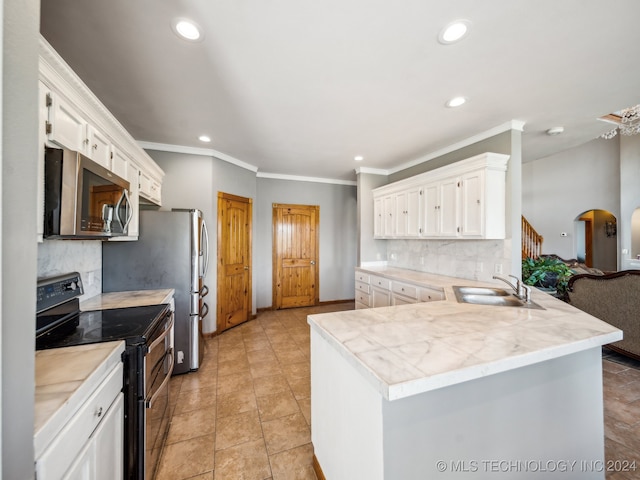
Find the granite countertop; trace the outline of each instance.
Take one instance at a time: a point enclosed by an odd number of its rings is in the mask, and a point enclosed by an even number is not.
[[[393,279],[409,281],[445,291],[446,300],[440,301],[312,315],[307,318],[311,328],[320,335],[349,362],[388,400],[394,400],[493,374],[575,353],[622,339],[622,331],[543,292],[532,288],[532,300],[545,309],[531,309],[458,303],[451,287],[457,285],[509,287],[502,283],[488,283],[386,267],[358,268],[358,270]]]
[[[124,341],[110,342],[35,351],[35,399],[34,444],[37,459],[45,448],[75,413],[82,404],[117,364],[121,363],[125,345]]]
[[[84,311],[101,310],[142,306],[166,304],[170,302],[175,293],[175,289],[158,289],[154,290],[141,290],[103,293],[80,302],[80,309]]]

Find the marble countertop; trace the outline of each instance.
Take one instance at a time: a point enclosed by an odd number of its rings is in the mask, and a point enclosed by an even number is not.
[[[386,267],[373,267],[358,270],[393,279],[408,281],[443,290],[447,299],[440,301],[312,315],[307,318],[311,328],[327,341],[349,362],[388,400],[394,400],[493,374],[567,355],[620,340],[622,331],[551,296],[534,288],[531,299],[545,309],[531,309],[458,303],[451,287],[455,285],[486,285],[509,288],[503,282],[489,284],[470,280]]]
[[[103,293],[80,302],[80,309],[84,311],[101,310],[142,306],[166,304],[170,302],[175,293],[175,289],[158,289],[154,290],[141,290]]]
[[[35,404],[34,437],[35,456],[38,457],[88,397],[106,377],[117,364],[121,363],[125,345],[124,341],[110,342],[35,351]]]

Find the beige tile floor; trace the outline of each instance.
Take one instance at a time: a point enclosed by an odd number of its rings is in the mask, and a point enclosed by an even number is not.
[[[305,320],[308,314],[353,309],[353,302],[315,307],[263,312],[255,319],[207,340],[204,360],[198,372],[173,377],[170,386],[173,396],[172,419],[167,441],[160,463],[157,480],[301,480],[316,479],[312,466],[312,446],[310,442],[310,393],[309,328]],[[634,362],[608,352],[603,362],[605,409],[605,454],[612,467],[605,477],[612,480],[640,479],[640,362]],[[636,471],[622,471],[623,463],[634,461],[638,464]]]

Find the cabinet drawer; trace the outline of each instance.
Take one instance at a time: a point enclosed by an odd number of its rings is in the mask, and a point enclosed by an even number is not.
[[[356,282],[360,282],[367,283],[367,285],[370,281],[370,276],[367,274],[362,272],[356,271],[355,276]]]
[[[418,287],[414,285],[404,283],[395,281],[392,281],[392,292],[397,293],[409,298],[417,300],[418,296]]]
[[[384,289],[389,289],[390,285],[390,281],[388,279],[380,277],[375,276],[371,275],[373,276],[370,276],[370,285],[378,287]]]
[[[420,302],[424,302],[444,300],[444,292],[439,290],[423,287],[421,287],[419,291],[419,298]]]
[[[370,287],[368,283],[364,283],[357,281],[356,280],[355,285],[356,292],[362,292],[367,294],[370,293]]]
[[[370,306],[370,295],[362,292],[356,291],[355,300],[356,303],[358,303],[362,304],[366,306]]]
[[[93,432],[105,416],[110,407],[121,391],[123,379],[122,364],[119,364],[109,373],[107,377],[90,396],[73,417],[64,427],[37,461],[36,466],[37,477],[39,480],[58,479],[64,474],[87,442]]]

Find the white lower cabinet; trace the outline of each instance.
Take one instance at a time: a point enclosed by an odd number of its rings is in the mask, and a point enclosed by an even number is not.
[[[123,380],[122,363],[114,367],[69,420],[36,460],[36,479],[41,480],[120,480],[123,476],[123,434],[124,422],[122,384]]]
[[[360,270],[356,270],[355,295],[355,309],[370,308],[374,308],[432,301],[444,300],[445,296],[443,291],[436,288],[432,288],[421,284],[409,282],[399,277],[384,277],[376,275],[370,275]]]

